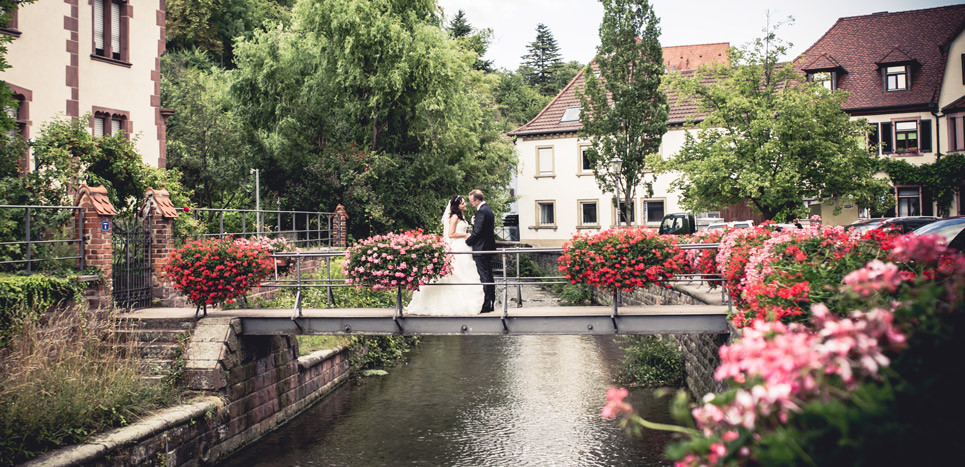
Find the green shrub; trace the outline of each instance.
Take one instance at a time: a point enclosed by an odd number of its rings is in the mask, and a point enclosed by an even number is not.
[[[626,357],[623,363],[624,367],[620,375],[621,382],[632,386],[653,387],[675,386],[679,387],[683,382],[684,368],[682,355],[675,345],[657,336],[647,335],[633,335],[631,336],[622,336],[622,348],[626,353]]]
[[[44,313],[56,306],[66,305],[69,301],[80,301],[84,284],[77,282],[76,277],[56,277],[38,274],[28,276],[0,275],[0,349],[4,346],[12,335],[27,322],[35,322],[41,318]]]
[[[296,335],[299,346],[299,356],[304,356],[318,350],[325,350],[335,348],[339,346],[348,346],[351,342],[351,338],[347,336],[333,335]]]
[[[403,358],[406,353],[420,342],[419,337],[393,336],[352,336],[350,346],[352,356],[350,360],[351,371],[353,375],[359,376],[366,370],[383,368],[391,365]]]

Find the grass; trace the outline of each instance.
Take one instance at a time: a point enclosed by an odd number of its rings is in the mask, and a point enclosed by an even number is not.
[[[350,337],[346,336],[322,335],[298,335],[297,338],[299,345],[299,356],[304,356],[318,350],[325,350],[334,348],[340,346],[348,346],[351,342]]]
[[[123,345],[118,340],[111,314],[81,310],[64,310],[48,313],[40,323],[26,322],[22,328],[0,352],[0,465],[19,463],[53,449],[85,441],[90,435],[113,427],[127,425],[143,414],[177,401],[178,392],[174,385],[142,380],[139,360],[134,354],[133,343]]]

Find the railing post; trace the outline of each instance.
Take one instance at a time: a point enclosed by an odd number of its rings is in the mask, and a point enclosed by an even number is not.
[[[515,256],[516,256],[516,272],[517,292],[518,308],[523,306],[521,290],[521,279],[520,274],[521,270],[520,265],[520,255],[518,251]]]
[[[85,267],[85,261],[84,250],[85,246],[84,235],[84,209],[77,209],[78,222],[76,228],[77,236],[79,247],[78,253],[79,257],[79,266],[82,271]]]
[[[224,211],[220,211],[219,214],[219,238],[222,239],[224,238]]]
[[[25,208],[25,217],[26,239],[26,260],[27,272],[29,275],[32,271],[31,249],[32,251],[31,237],[30,214],[30,208],[29,206]]]
[[[508,267],[507,263],[506,252],[504,248],[500,249],[501,253],[502,263],[502,271],[504,292],[503,307],[503,314],[505,317],[508,312],[508,294],[507,267]]]

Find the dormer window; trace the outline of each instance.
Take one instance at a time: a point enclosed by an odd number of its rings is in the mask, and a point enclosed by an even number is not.
[[[898,91],[907,90],[909,87],[909,83],[906,65],[899,65],[897,66],[889,66],[884,68],[885,72],[885,89],[888,91]]]
[[[580,115],[581,107],[577,106],[569,106],[565,111],[559,123],[579,121]]]
[[[809,77],[810,81],[814,82],[819,83],[824,87],[829,90],[833,90],[837,89],[836,73],[832,71],[824,71],[820,72],[809,73]]]

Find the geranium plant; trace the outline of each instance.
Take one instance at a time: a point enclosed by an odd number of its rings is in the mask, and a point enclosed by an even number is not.
[[[208,304],[215,306],[225,303],[233,303],[235,299],[245,295],[273,272],[273,262],[267,249],[254,245],[239,245],[233,238],[216,239],[189,240],[180,248],[171,253],[165,266],[165,271],[176,289],[183,294],[200,309],[204,309],[205,315]]]
[[[369,286],[376,290],[391,288],[402,288],[413,291],[439,277],[449,274],[451,258],[448,254],[444,240],[439,236],[417,230],[370,237],[359,241],[345,252],[346,259],[343,263],[343,270],[348,282],[358,287]]]
[[[670,235],[662,236],[652,229],[633,228],[629,229],[612,229],[594,235],[579,234],[563,246],[563,253],[558,261],[558,268],[571,283],[583,283],[599,288],[612,291],[619,290],[629,291],[652,284],[668,287],[670,279],[689,270],[685,252],[676,245],[677,237]]]

